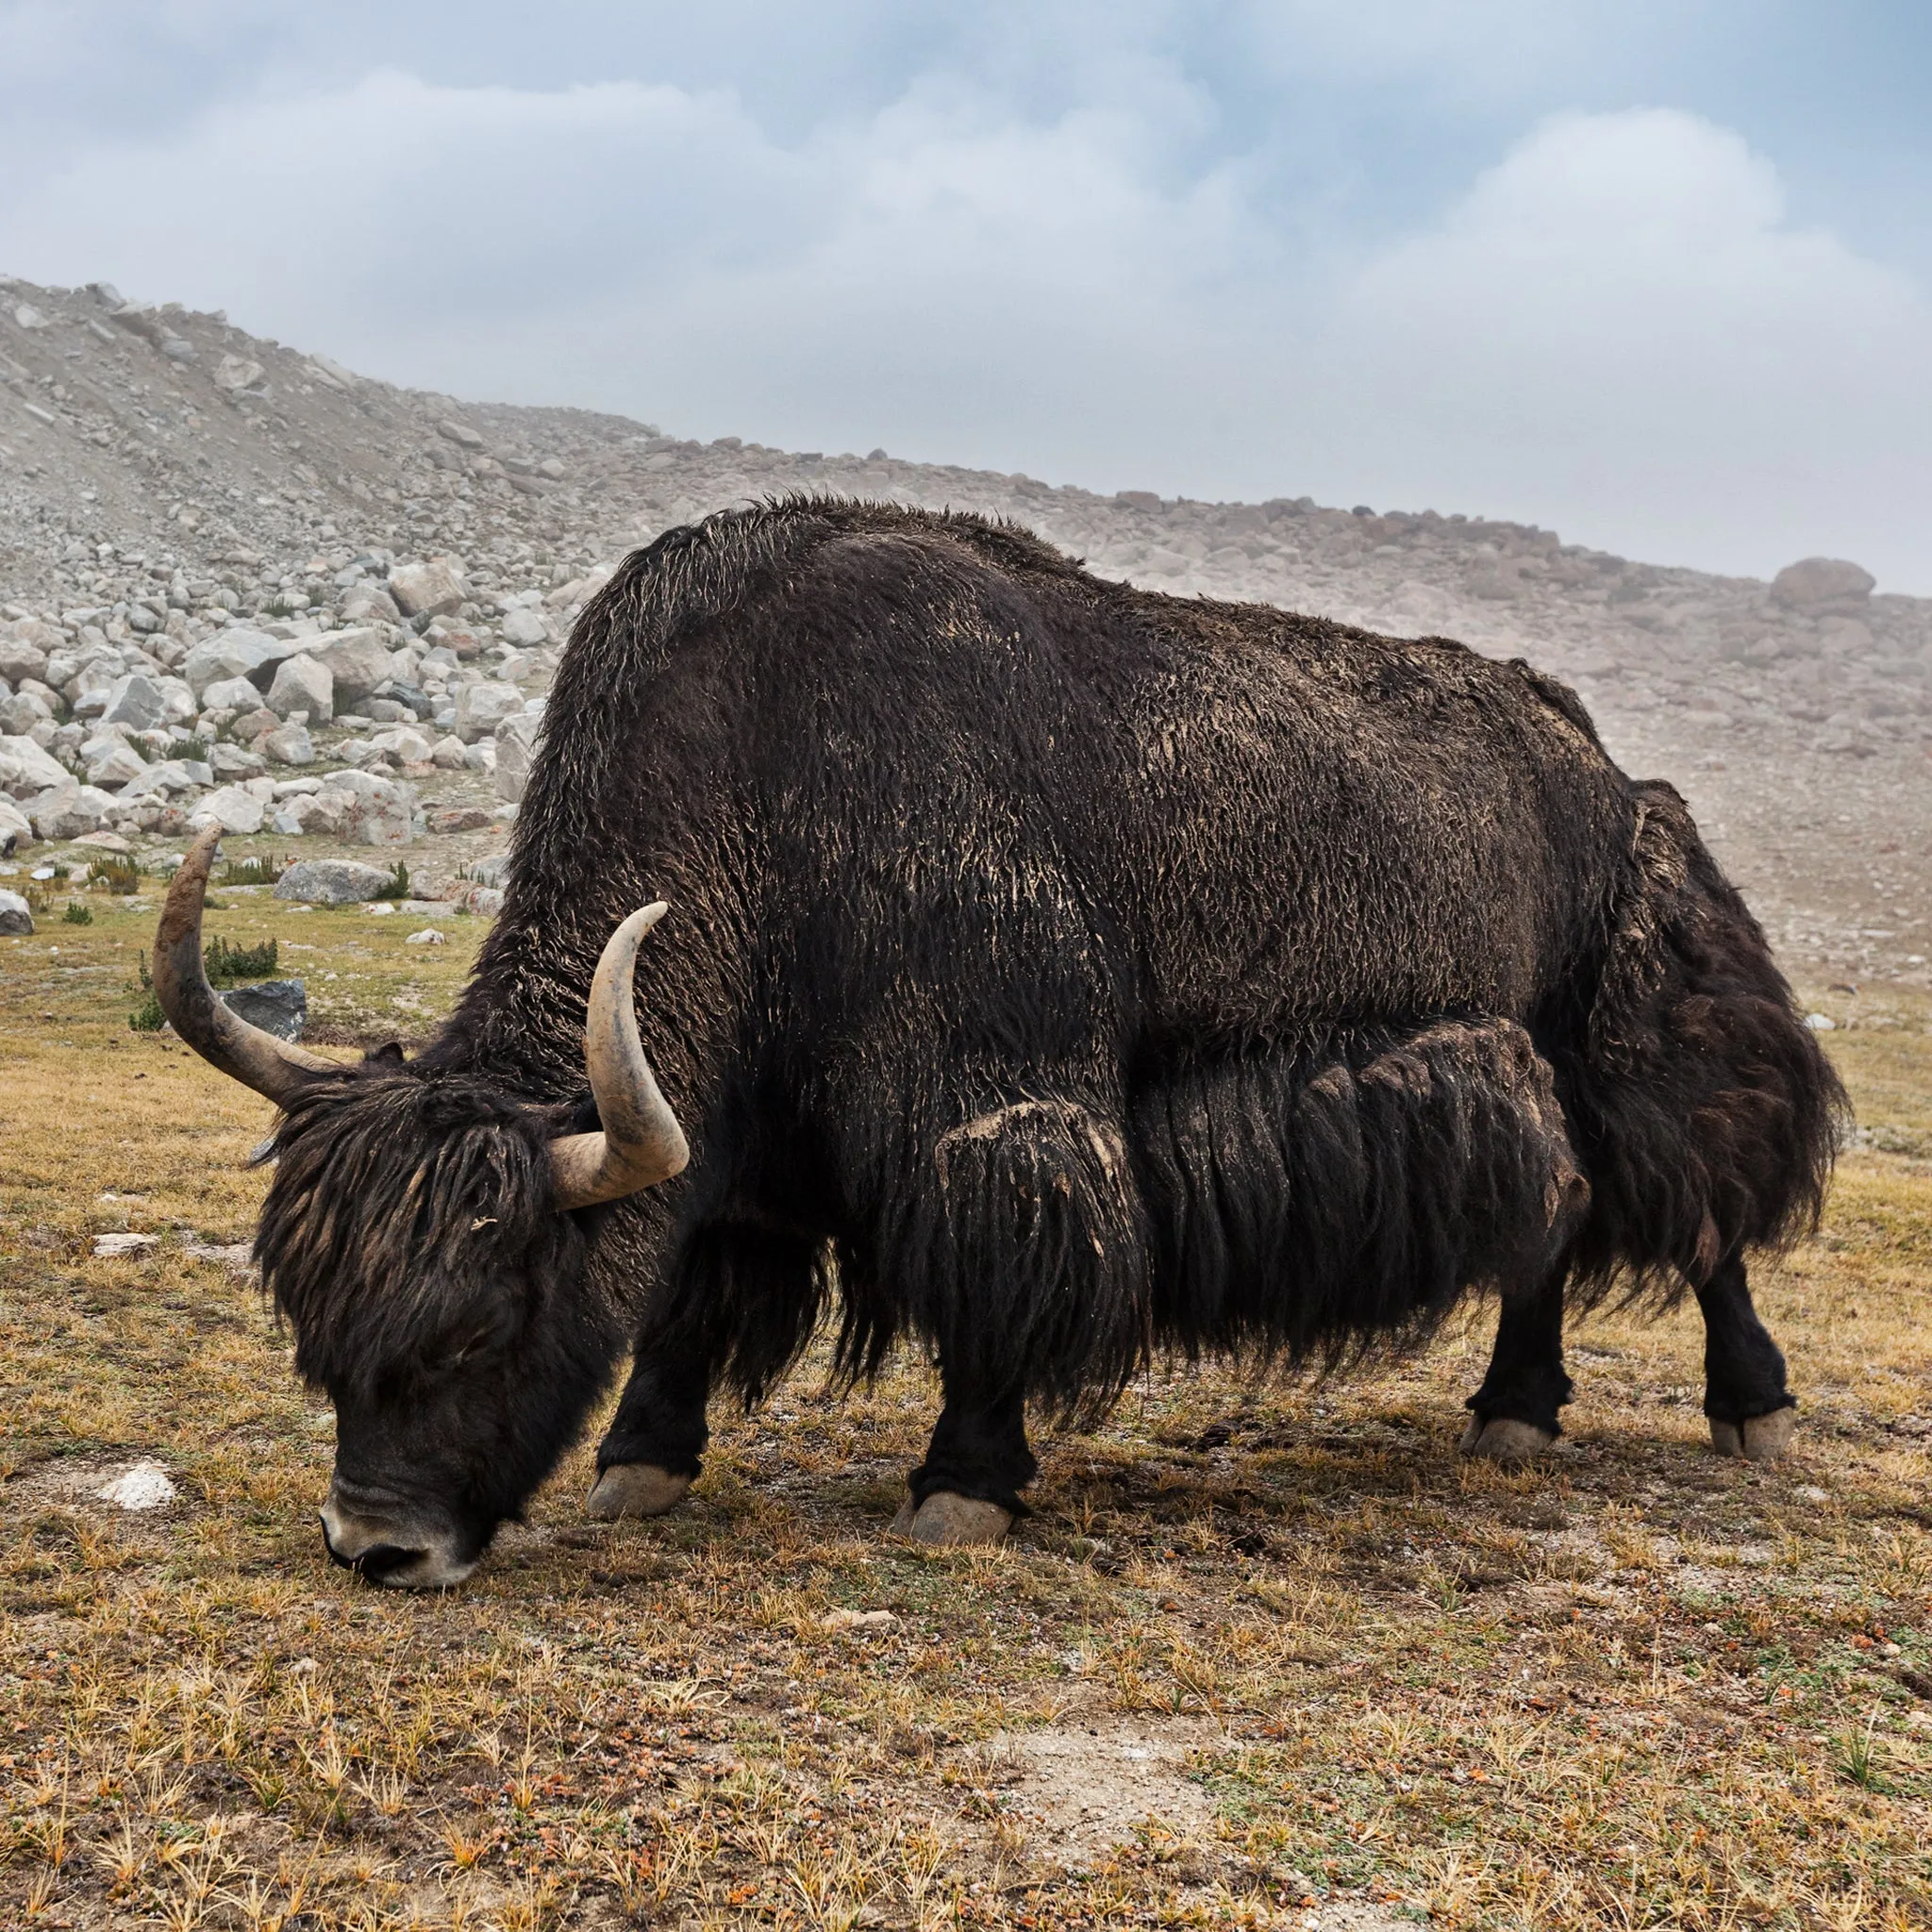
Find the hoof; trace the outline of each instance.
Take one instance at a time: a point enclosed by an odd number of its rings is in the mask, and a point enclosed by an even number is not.
[[[1709,1426],[1712,1448],[1720,1455],[1768,1464],[1780,1458],[1790,1445],[1797,1425],[1796,1408],[1787,1407],[1763,1416],[1753,1418],[1740,1424],[1711,1419]]]
[[[601,1521],[655,1517],[670,1511],[686,1495],[694,1478],[687,1474],[675,1474],[656,1466],[641,1464],[613,1464],[601,1473],[587,1499],[586,1511],[591,1519]]]
[[[1507,1464],[1525,1462],[1548,1450],[1557,1440],[1556,1433],[1516,1419],[1495,1418],[1486,1423],[1473,1415],[1458,1444],[1458,1454]]]
[[[915,1509],[909,1495],[890,1525],[892,1533],[933,1546],[952,1546],[996,1543],[1006,1536],[1013,1521],[1011,1513],[996,1504],[937,1491]]]

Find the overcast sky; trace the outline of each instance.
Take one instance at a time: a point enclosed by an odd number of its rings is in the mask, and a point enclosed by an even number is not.
[[[1890,589],[1932,593],[1932,14],[1922,0],[0,0],[0,272],[187,302],[378,375],[471,397],[616,408],[682,434],[986,465],[1092,487],[1507,514],[1626,555],[1763,575],[1807,553],[1854,557]]]

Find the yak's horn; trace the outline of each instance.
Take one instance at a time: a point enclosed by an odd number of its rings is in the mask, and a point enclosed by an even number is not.
[[[673,1111],[659,1091],[641,1042],[633,998],[633,973],[641,938],[668,909],[661,901],[634,911],[617,929],[605,947],[592,982],[584,1039],[589,1077],[604,1130],[558,1138],[550,1144],[558,1205],[560,1210],[587,1207],[651,1188],[681,1171],[689,1159],[689,1147]]]
[[[174,875],[159,923],[152,958],[152,976],[158,1004],[181,1039],[215,1067],[283,1107],[314,1076],[341,1072],[336,1063],[284,1041],[241,1019],[218,997],[207,978],[202,959],[201,924],[207,879],[221,838],[220,828],[209,828],[197,839]]]

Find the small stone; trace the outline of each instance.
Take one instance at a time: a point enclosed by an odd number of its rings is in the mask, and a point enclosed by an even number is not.
[[[440,835],[458,834],[484,828],[492,823],[492,814],[484,808],[474,807],[441,808],[429,814],[427,826],[431,832]]]
[[[92,1247],[93,1257],[110,1258],[144,1255],[158,1246],[160,1238],[158,1234],[131,1232],[104,1233],[95,1238]]]
[[[206,708],[248,712],[259,707],[259,694],[251,681],[242,675],[214,681],[206,686],[200,695],[201,702]]]
[[[473,451],[479,451],[485,448],[485,439],[472,427],[455,419],[444,418],[439,421],[436,425],[439,434],[461,447]]]
[[[467,763],[467,748],[461,739],[452,734],[436,741],[431,750],[431,760],[438,768],[445,770],[462,770]]]
[[[1815,1032],[1826,1032],[1836,1030],[1837,1023],[1825,1014],[1815,1012],[1806,1015],[1804,1022],[1805,1026]]]
[[[392,874],[357,861],[326,858],[299,861],[283,872],[275,888],[275,898],[327,906],[368,902],[391,888]],[[291,808],[299,811],[304,803],[318,808],[324,793],[313,799],[293,801]]]
[[[161,342],[161,353],[169,359],[182,363],[192,362],[196,359],[197,351],[192,341],[179,336],[168,336]]]
[[[263,380],[265,373],[261,363],[230,354],[225,354],[216,367],[212,379],[218,388],[229,392],[255,388]]]
[[[820,1628],[828,1633],[866,1632],[886,1630],[895,1625],[898,1620],[892,1612],[886,1610],[858,1611],[847,1608],[832,1610],[821,1620]]]
[[[307,1007],[305,983],[300,979],[271,980],[256,985],[232,989],[221,996],[229,1008],[243,1020],[284,1041],[299,1040],[306,1023]]]
[[[164,1507],[175,1499],[177,1489],[163,1467],[157,1461],[146,1459],[138,1462],[95,1492],[96,1498],[129,1511],[143,1512]]]
[[[408,936],[405,943],[412,945],[442,945],[447,943],[446,936],[440,930],[432,927],[420,930]]]
[[[261,756],[251,747],[267,733],[276,728],[280,722],[265,708],[258,708],[232,721],[229,727],[234,742],[217,743],[210,748],[209,760],[216,776],[252,777],[260,775],[265,768]]]

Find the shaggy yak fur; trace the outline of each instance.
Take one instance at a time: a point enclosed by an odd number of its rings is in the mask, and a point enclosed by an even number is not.
[[[1158,1351],[1339,1362],[1370,1343],[1419,1341],[1474,1287],[1534,1308],[1595,1297],[1701,1290],[1812,1222],[1828,1170],[1840,1093],[1752,920],[1669,787],[1626,779],[1567,688],[1443,640],[1393,640],[1267,608],[1177,600],[1099,580],[1017,527],[841,500],[791,500],[675,529],[628,559],[583,614],[561,663],[517,834],[507,900],[456,1016],[415,1061],[389,1052],[302,1096],[282,1125],[258,1253],[309,1375],[374,1428],[364,1477],[395,1485],[399,1415],[443,1417],[410,1451],[487,1541],[577,1430],[627,1340],[636,1369],[600,1460],[696,1470],[707,1391],[721,1381],[758,1399],[830,1313],[844,1371],[864,1375],[902,1339],[927,1350],[943,1374],[946,1409],[914,1495],[943,1488],[1020,1507],[1025,1406],[1091,1418]],[[552,1213],[541,1142],[588,1124],[581,1028],[599,949],[627,911],[660,896],[673,909],[640,956],[635,991],[647,1049],[693,1148],[679,1179],[600,1209]],[[1539,1394],[1499,1358],[1486,1407],[1555,1425],[1561,1360],[1542,1348]],[[1781,1362],[1726,1400],[1760,1414],[1786,1403]]]

